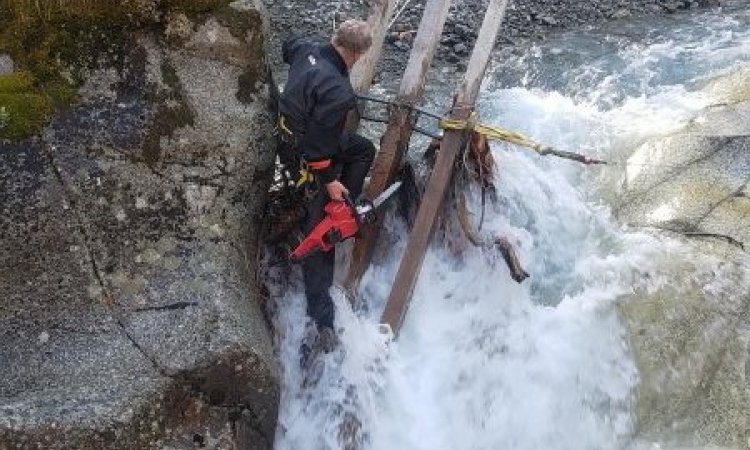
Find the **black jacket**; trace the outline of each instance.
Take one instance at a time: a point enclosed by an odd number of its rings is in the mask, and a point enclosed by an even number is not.
[[[286,124],[293,132],[297,138],[297,149],[305,160],[312,163],[330,160],[334,161],[339,150],[347,112],[356,107],[356,97],[350,82],[346,64],[331,44],[323,43],[313,38],[293,35],[282,43],[283,61],[290,65],[288,79],[279,102],[279,113],[284,116]],[[319,170],[319,175],[323,182],[330,182],[338,177],[334,163],[327,168]]]

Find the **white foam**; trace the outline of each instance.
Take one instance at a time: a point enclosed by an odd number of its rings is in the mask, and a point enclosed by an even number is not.
[[[340,426],[347,411],[355,413],[362,422],[363,448],[378,450],[610,449],[625,446],[633,432],[633,393],[639,379],[616,308],[618,299],[638,284],[654,288],[671,280],[659,275],[659,267],[678,255],[680,259],[699,258],[671,239],[624,229],[614,220],[598,192],[606,177],[596,174],[621,168],[584,168],[572,162],[538,157],[531,152],[504,144],[492,144],[498,167],[499,204],[487,210],[483,233],[507,237],[518,245],[519,255],[532,278],[520,286],[511,280],[506,266],[496,253],[472,249],[460,260],[438,246],[428,251],[400,339],[389,344],[376,326],[405,243],[400,241],[383,264],[370,268],[361,285],[371,310],[356,316],[340,294],[335,295],[342,348],[326,357],[326,367],[317,388],[302,390],[298,347],[305,329],[304,300],[298,288],[286,294],[281,304],[280,321],[285,336],[280,350],[284,366],[284,391],[276,449],[339,449]],[[619,56],[627,61],[625,72],[605,75],[589,97],[524,87],[483,93],[482,114],[487,121],[520,131],[547,144],[613,160],[623,160],[640,141],[679,129],[716,99],[691,87],[690,83],[652,84],[662,61],[693,55],[704,70],[698,77],[724,71],[739,48],[747,53],[750,43],[745,36],[722,28],[737,25],[719,18],[711,19],[711,39],[667,40],[625,48]],[[621,97],[620,86],[645,73],[647,80],[638,94]],[[471,209],[478,214],[479,194],[470,194]],[[388,222],[391,232],[403,232],[403,224]],[[704,270],[714,270],[720,263],[708,261]],[[633,448],[659,448],[655,444],[640,443]]]

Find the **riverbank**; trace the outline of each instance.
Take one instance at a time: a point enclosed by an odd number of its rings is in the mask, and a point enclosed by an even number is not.
[[[682,1],[660,0],[602,0],[587,2],[572,0],[516,0],[509,2],[504,23],[497,41],[497,47],[515,46],[519,41],[530,39],[543,40],[551,33],[609,20],[620,20],[640,15],[671,14],[685,10],[703,7],[719,7],[723,0],[702,0]],[[336,0],[328,2],[318,2],[311,0],[264,0],[271,23],[271,34],[269,49],[269,59],[274,69],[282,78],[284,69],[280,59],[280,42],[289,31],[307,34],[317,33],[329,36],[336,24],[350,18],[366,18],[370,2],[366,0]],[[483,18],[487,0],[457,0],[451,5],[437,54],[438,65],[456,65],[460,69],[464,68]],[[378,73],[400,74],[405,66],[426,0],[406,0],[403,10],[399,9],[387,36]]]

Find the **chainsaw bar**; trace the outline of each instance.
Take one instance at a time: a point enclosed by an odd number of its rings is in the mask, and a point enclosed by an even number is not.
[[[361,217],[365,217],[369,215],[376,210],[394,194],[400,187],[402,183],[401,181],[397,181],[390,186],[380,194],[372,201],[366,201],[362,204],[357,206],[356,210],[358,215]]]

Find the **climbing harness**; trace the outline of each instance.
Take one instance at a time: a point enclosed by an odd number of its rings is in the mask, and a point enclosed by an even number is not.
[[[306,185],[314,183],[315,179],[313,173],[309,168],[306,162],[303,160],[300,165],[299,173],[299,177],[295,183],[295,187],[298,189],[303,187]]]
[[[271,243],[279,242],[284,239],[299,227],[306,214],[305,204],[308,199],[316,194],[320,187],[309,165],[296,150],[299,139],[288,125],[283,115],[279,115],[274,133],[277,137],[279,162],[274,179],[270,189],[263,216],[262,233],[266,242]]]
[[[283,115],[280,115],[275,129],[275,133],[279,138],[279,152],[283,168],[286,178],[292,181],[293,186],[297,189],[314,187],[315,177],[308,163],[296,152],[295,148],[298,143],[298,138],[293,131],[289,128]]]
[[[293,136],[293,131],[287,126],[285,117],[281,114],[277,123],[277,129],[283,132],[288,135]]]

